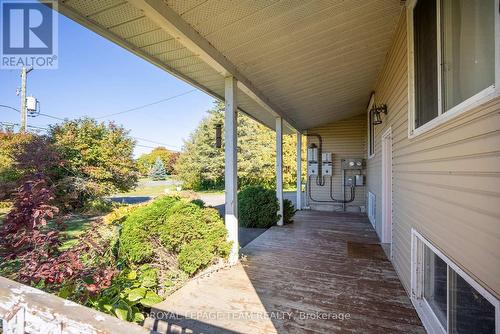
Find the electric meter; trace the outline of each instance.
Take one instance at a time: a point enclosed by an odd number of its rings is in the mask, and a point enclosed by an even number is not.
[[[308,175],[318,175],[318,164],[316,163],[309,163],[308,170]]]
[[[322,175],[327,176],[332,176],[333,168],[333,162],[332,164],[333,158],[332,160],[333,154],[330,152],[324,152],[326,153],[322,153]]]
[[[346,159],[342,159],[341,162],[341,168],[345,170],[361,170],[365,169],[365,160],[361,158],[348,158]]]

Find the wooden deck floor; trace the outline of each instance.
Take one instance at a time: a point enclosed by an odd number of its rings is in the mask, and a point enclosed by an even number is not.
[[[375,232],[364,215],[348,213],[333,213],[304,211],[297,214],[294,224],[283,227],[273,227],[261,235],[242,250],[245,257],[239,265],[223,270],[204,278],[190,282],[157,307],[157,311],[166,311],[171,318],[167,321],[147,321],[148,325],[159,332],[186,333],[425,333],[423,328],[392,266],[377,243]],[[167,313],[159,312],[156,317],[164,318]]]

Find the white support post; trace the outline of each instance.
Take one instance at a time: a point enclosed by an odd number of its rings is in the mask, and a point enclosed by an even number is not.
[[[297,186],[296,195],[296,209],[301,211],[302,207],[302,154],[301,156],[302,150],[302,135],[303,134],[298,131],[296,131],[297,140],[296,157],[297,161],[296,162],[297,166],[296,177],[296,188]]]
[[[238,240],[237,196],[237,110],[236,91],[237,87],[235,77],[225,77],[225,225],[228,232],[228,240],[232,242],[232,247],[229,259],[231,265],[236,264],[238,260],[239,245]]]
[[[279,204],[279,212],[280,218],[277,224],[281,227],[283,224],[283,143],[282,145],[283,139],[283,121],[281,117],[277,117],[276,120],[276,194]]]

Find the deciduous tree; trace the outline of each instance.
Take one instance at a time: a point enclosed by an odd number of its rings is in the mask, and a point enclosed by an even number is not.
[[[84,118],[76,120],[70,120],[58,125],[51,127],[49,134],[52,143],[65,162],[65,176],[70,179],[69,186],[80,189],[79,193],[83,196],[80,200],[90,197],[99,197],[117,192],[124,192],[133,188],[137,182],[138,174],[133,156],[135,142],[124,128],[111,122],[107,124],[98,122],[90,118]]]

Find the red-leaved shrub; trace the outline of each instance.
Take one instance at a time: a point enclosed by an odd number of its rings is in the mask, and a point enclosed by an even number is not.
[[[58,211],[57,207],[50,205],[54,198],[53,191],[42,174],[35,174],[31,179],[27,179],[21,187],[19,187],[15,196],[12,209],[7,215],[4,222],[0,227],[0,255],[7,259],[17,258],[22,255],[35,249],[43,256],[48,256],[56,250],[58,246],[58,230],[43,231],[47,224],[47,218],[51,220]]]

